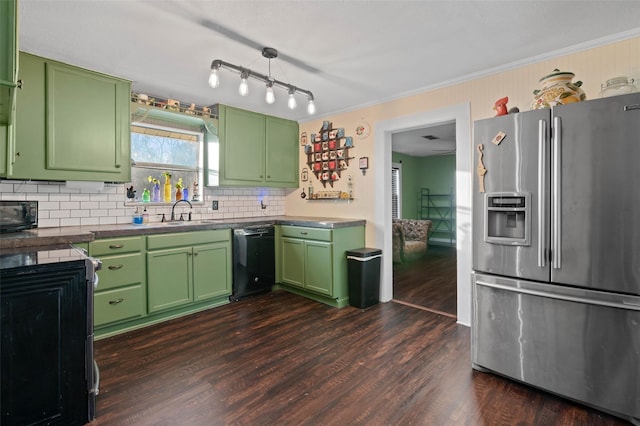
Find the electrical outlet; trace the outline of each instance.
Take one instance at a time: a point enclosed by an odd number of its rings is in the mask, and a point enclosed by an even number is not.
[[[213,200],[212,203],[212,209],[214,210],[218,210],[219,207],[218,200]]]

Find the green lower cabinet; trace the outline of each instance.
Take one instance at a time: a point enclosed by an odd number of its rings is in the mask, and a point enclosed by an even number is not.
[[[102,239],[93,241],[86,246],[90,255],[99,259],[102,263],[101,269],[97,272],[99,279],[94,296],[94,326],[96,334],[101,334],[101,329],[114,325],[116,328],[120,324],[133,319],[143,318],[146,314],[146,281],[144,261],[142,250],[143,236]],[[83,247],[83,244],[77,244],[76,247]]]
[[[221,229],[96,240],[90,244],[90,254],[102,259],[103,267],[100,276],[99,289],[95,295],[94,329],[96,338],[103,338],[229,303],[232,288],[231,229]]]
[[[226,243],[217,243],[194,247],[193,252],[193,275],[194,297],[195,302],[223,296],[224,297],[229,296],[231,292],[232,279],[230,266],[232,261],[230,244]]]
[[[333,260],[332,254],[333,248],[333,244],[324,242],[312,241],[306,241],[305,246],[305,289],[329,296],[334,296],[333,277],[333,268],[332,264]]]
[[[144,315],[144,288],[139,284],[111,290],[97,292],[94,297],[94,327],[98,328],[110,324],[141,317]]]
[[[288,238],[282,238],[281,242],[282,250],[282,281],[301,288],[304,288],[305,275],[305,261],[304,240]]]
[[[193,299],[192,286],[192,247],[149,252],[147,256],[148,296],[148,312],[153,313],[185,305],[191,303]]]
[[[348,290],[346,250],[364,247],[364,226],[349,227],[334,229],[327,229],[281,225],[277,225],[276,230],[276,287],[337,307],[342,307],[348,305]]]

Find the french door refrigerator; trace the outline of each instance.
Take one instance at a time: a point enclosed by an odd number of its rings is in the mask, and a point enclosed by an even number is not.
[[[474,369],[494,372],[591,406],[640,424],[640,92],[491,118],[474,122],[475,166],[473,196],[473,296],[472,360]]]

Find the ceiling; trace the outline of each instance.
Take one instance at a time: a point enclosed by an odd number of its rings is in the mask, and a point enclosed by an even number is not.
[[[420,157],[438,155],[446,155],[455,152],[456,148],[456,141],[455,120],[443,123],[435,124],[425,128],[414,129],[392,134],[392,150],[409,156]]]
[[[249,97],[240,97],[237,92],[239,76],[227,70],[220,71],[221,87],[212,90],[207,83],[212,60],[220,59],[267,75],[269,62],[260,54],[264,46],[276,48],[280,55],[271,61],[271,74],[275,78],[313,92],[317,109],[316,118],[359,108],[503,69],[507,66],[594,41],[613,40],[640,35],[640,1],[354,1],[309,1],[129,0],[19,0],[19,44],[21,50],[132,80],[134,91],[204,106],[220,103],[300,121],[308,120],[305,97],[299,94],[297,110],[291,111],[286,106],[286,91],[275,88],[276,103],[268,106],[264,101],[265,86],[256,80],[249,80]]]

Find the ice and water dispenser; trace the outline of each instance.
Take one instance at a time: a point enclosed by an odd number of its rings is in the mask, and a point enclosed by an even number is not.
[[[531,220],[530,207],[530,194],[526,193],[487,193],[485,196],[485,241],[496,244],[513,245],[521,245],[526,246],[530,245],[530,224]]]

